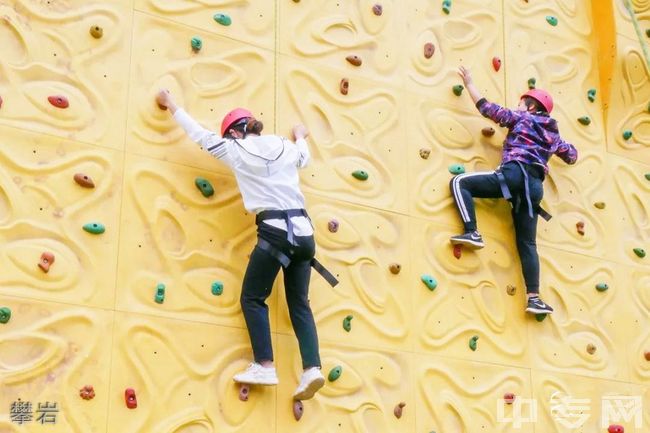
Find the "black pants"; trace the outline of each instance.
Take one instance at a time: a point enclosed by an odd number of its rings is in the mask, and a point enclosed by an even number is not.
[[[539,260],[536,244],[536,231],[538,216],[537,212],[533,210],[533,218],[530,217],[525,194],[524,176],[519,166],[512,162],[503,165],[502,172],[513,199],[512,217],[515,231],[516,243],[521,263],[522,271],[528,293],[539,293]],[[466,231],[472,231],[477,229],[473,197],[482,198],[499,198],[503,195],[495,172],[477,172],[458,175],[450,181],[450,188]],[[533,209],[537,208],[543,197],[543,172],[537,171],[537,167],[522,165],[528,172],[529,190]]]
[[[313,315],[309,305],[308,294],[311,271],[311,261],[315,254],[315,244],[313,236],[295,236],[296,245],[291,245],[287,240],[287,232],[261,222],[258,227],[258,236],[279,249],[291,259],[290,265],[283,269],[286,300],[292,325],[299,344],[303,368],[317,367],[321,366],[317,333]],[[278,260],[257,246],[253,250],[244,278],[240,302],[247,326],[254,356],[255,362],[272,361],[273,356],[270,327],[266,300],[271,293],[273,284],[281,266]]]

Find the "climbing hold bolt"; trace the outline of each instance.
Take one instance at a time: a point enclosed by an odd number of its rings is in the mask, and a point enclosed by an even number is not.
[[[590,102],[594,102],[596,97],[596,89],[594,88],[592,88],[588,90],[587,95],[588,99]]]
[[[443,0],[442,5],[442,9],[445,14],[450,14],[451,4],[451,0]]]
[[[646,361],[650,361],[650,351],[645,351],[644,353],[644,357]]]
[[[347,315],[343,320],[343,327],[346,332],[350,332],[351,328],[351,321],[353,318],[353,316],[351,315]]]
[[[372,8],[373,13],[377,16],[381,16],[383,12],[383,8],[381,4],[375,4]]]
[[[492,63],[494,70],[498,72],[500,70],[502,63],[501,59],[500,58],[495,56],[492,60]]]
[[[429,42],[424,44],[424,57],[427,59],[429,59],[434,55],[435,51],[435,47],[433,43]]]
[[[85,188],[93,188],[96,186],[95,185],[92,179],[88,176],[82,173],[76,173],[73,178],[76,183],[81,186]]]
[[[333,219],[328,222],[328,229],[330,232],[335,233],[338,231],[339,227],[339,222],[335,219]]]
[[[606,207],[606,203],[604,202],[596,202],[595,201],[594,206],[599,209],[604,209]]]
[[[80,392],[80,397],[85,400],[90,400],[94,398],[95,397],[95,393],[94,389],[92,385],[85,385],[84,387],[80,389],[79,394]]]
[[[462,93],[464,89],[464,86],[459,84],[458,85],[454,85],[452,89],[453,93],[457,96],[460,96]]]
[[[610,425],[608,428],[608,433],[624,433],[624,427],[620,425]]]
[[[347,61],[354,66],[358,66],[357,67],[362,65],[362,60],[359,56],[355,55],[350,55],[346,57],[346,59]]]
[[[632,136],[633,135],[632,131],[628,130],[625,130],[622,135],[623,139],[625,140],[629,140]]]
[[[453,254],[456,259],[460,259],[462,255],[462,245],[460,244],[455,244],[453,247]]]
[[[514,296],[516,292],[516,287],[513,285],[507,285],[506,290],[507,294],[511,296]]]
[[[0,323],[5,324],[10,320],[11,316],[11,309],[8,307],[0,307]]]
[[[589,116],[582,116],[577,119],[580,124],[585,125],[585,126],[590,124],[591,122],[591,120]]]
[[[633,251],[639,258],[644,258],[646,254],[645,250],[642,248],[634,248]]]
[[[486,127],[481,130],[482,135],[486,137],[492,137],[495,133],[495,129],[492,127]]]
[[[367,180],[369,176],[367,172],[362,170],[357,170],[352,173],[352,175],[353,177],[359,180],[363,181]]]
[[[195,180],[195,184],[205,198],[212,196],[214,194],[214,190],[210,182],[206,179],[201,177],[197,177]]]
[[[48,97],[48,101],[54,106],[58,108],[64,109],[69,107],[69,103],[66,97],[61,95],[53,95],[55,96],[50,96]]]
[[[403,409],[405,407],[406,403],[404,402],[399,402],[394,409],[394,413],[395,417],[399,419],[402,417]]]
[[[249,396],[250,392],[250,385],[248,384],[240,384],[239,397],[240,400],[245,402],[248,401]]]
[[[125,391],[125,398],[126,406],[130,409],[138,408],[137,407],[137,402],[136,395],[134,389],[128,387]]]
[[[331,383],[332,382],[336,381],[341,376],[342,372],[342,368],[339,364],[331,369],[328,375],[328,379]]]
[[[590,343],[589,343],[586,348],[586,350],[589,354],[593,355],[596,351],[596,346],[594,344]]]
[[[536,83],[536,78],[532,77],[528,79],[527,84],[529,89],[535,89]]]
[[[156,287],[156,292],[154,298],[155,302],[161,304],[164,302],[165,292],[165,286],[163,283],[159,283]]]
[[[584,230],[585,224],[583,221],[580,221],[576,223],[576,227],[578,234],[580,234],[582,236],[586,235]]]
[[[465,169],[463,165],[461,164],[451,164],[448,168],[449,172],[452,174],[456,175],[465,173]]]
[[[346,95],[348,94],[349,88],[349,80],[346,78],[342,78],[340,82],[340,84],[339,89],[341,94]]]
[[[430,157],[431,150],[429,149],[422,148],[419,150],[419,154],[422,159],[428,159],[429,155]]]
[[[609,288],[608,284],[604,283],[599,283],[595,286],[596,288],[596,290],[600,292],[604,292],[608,290]]]
[[[196,36],[191,38],[191,47],[194,52],[197,52],[201,50],[202,46],[202,40],[200,37]]]
[[[293,403],[293,411],[294,417],[296,421],[300,421],[302,417],[304,410],[303,403],[299,400],[295,400]]]
[[[93,26],[91,26],[89,31],[92,37],[96,39],[100,39],[103,35],[103,28],[95,25]]]
[[[38,265],[41,270],[46,273],[49,271],[50,266],[54,263],[55,259],[55,257],[53,253],[49,252],[43,252],[40,257],[40,261],[39,261]]]
[[[544,321],[547,315],[546,313],[537,313],[539,314],[535,314],[535,319],[538,321],[536,322],[540,322]]]
[[[224,287],[223,283],[219,281],[216,281],[212,283],[211,287],[211,291],[213,295],[218,296],[222,295]]]
[[[556,26],[558,23],[558,19],[554,16],[549,16],[551,15],[547,16],[546,17],[546,21],[552,26]]]
[[[231,19],[228,15],[220,13],[218,13],[213,16],[214,20],[218,23],[224,26],[229,26],[233,23]]]
[[[472,336],[469,341],[469,346],[472,351],[476,351],[477,349],[477,342],[479,338],[479,336],[474,335],[476,336]]]
[[[515,400],[516,397],[514,393],[505,393],[503,399],[506,404],[513,404]]]
[[[105,228],[103,224],[99,223],[88,223],[83,226],[83,230],[89,233],[94,234],[101,234],[105,232]]]
[[[432,291],[436,289],[438,284],[436,280],[433,276],[426,274],[425,274],[421,276],[421,281],[425,284],[428,289]]]
[[[397,263],[393,263],[389,265],[389,269],[391,273],[396,275],[400,273],[401,269],[401,265]]]

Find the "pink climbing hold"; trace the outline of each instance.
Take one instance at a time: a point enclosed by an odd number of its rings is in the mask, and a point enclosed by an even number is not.
[[[620,425],[610,425],[608,428],[608,433],[624,433],[624,427]]]
[[[137,401],[134,389],[128,387],[125,391],[125,400],[126,406],[130,409],[138,408],[137,407]]]
[[[506,404],[513,404],[516,398],[514,393],[505,393],[503,399]]]
[[[453,254],[456,259],[460,259],[462,255],[462,246],[461,244],[457,244],[453,246]]]
[[[293,402],[293,410],[294,418],[299,422],[302,417],[304,412],[304,408],[302,402],[299,400],[297,400]]]
[[[407,403],[401,402],[394,408],[394,414],[396,418],[400,419],[402,417],[403,411],[403,409]]]
[[[53,95],[55,96],[50,96],[48,97],[48,101],[54,106],[58,108],[64,109],[69,107],[69,103],[66,97],[61,95]]]
[[[249,384],[242,384],[240,385],[239,398],[240,400],[245,402],[248,401],[250,392],[250,388]]]
[[[55,259],[55,257],[53,253],[49,252],[43,252],[40,258],[40,260],[38,264],[39,268],[44,272],[48,274],[50,266],[54,263]]]
[[[435,47],[433,43],[429,42],[424,45],[424,57],[427,59],[429,59],[434,55],[435,51]]]
[[[494,58],[493,56],[492,63],[493,67],[497,73],[500,69],[502,64],[502,62],[500,58],[495,56]]]
[[[383,8],[381,4],[375,4],[372,9],[373,13],[377,16],[381,16],[383,12]]]

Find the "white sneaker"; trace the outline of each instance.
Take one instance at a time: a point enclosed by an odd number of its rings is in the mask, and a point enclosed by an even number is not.
[[[303,372],[300,383],[294,393],[293,400],[306,400],[312,398],[317,391],[324,386],[325,379],[318,367],[311,367]]]
[[[238,383],[264,385],[276,385],[279,383],[275,367],[264,367],[257,363],[251,363],[245,371],[233,376],[233,380]]]

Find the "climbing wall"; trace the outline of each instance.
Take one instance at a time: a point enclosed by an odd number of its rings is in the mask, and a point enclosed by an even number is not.
[[[650,79],[646,30],[650,25],[650,3],[643,0],[240,0],[0,0],[0,432],[206,433],[211,432],[415,432],[419,433],[534,432],[606,432],[601,424],[602,398],[642,397],[642,426],[632,418],[618,421],[629,432],[650,432],[650,268],[644,254],[650,247]],[[312,161],[300,177],[316,231],[319,258],[341,281],[334,289],[316,274],[312,279],[310,300],[319,330],[324,374],[339,366],[341,375],[305,404],[302,419],[295,420],[291,397],[302,369],[279,278],[269,303],[280,386],[252,389],[244,402],[231,377],[249,363],[251,353],[239,302],[241,280],[255,240],[254,219],[245,210],[229,169],[193,144],[153,99],[159,88],[168,88],[180,104],[208,128],[217,129],[224,112],[238,105],[250,108],[270,132],[289,136],[291,126],[302,121],[309,127]],[[581,157],[574,167],[553,160],[542,204],[556,217],[539,225],[543,298],[557,310],[550,318],[526,316],[524,292],[507,203],[488,199],[477,203],[479,225],[488,246],[479,252],[454,251],[446,239],[461,229],[448,189],[451,171],[492,169],[498,164],[504,131],[477,113],[455,70],[460,63],[470,68],[483,95],[513,108],[529,85],[552,91],[563,137],[577,146]],[[555,393],[592,400],[582,425],[569,428],[552,403]],[[507,393],[517,400],[536,399],[537,422],[509,423],[517,406],[503,401]],[[127,391],[135,396],[137,408],[124,398]]]

